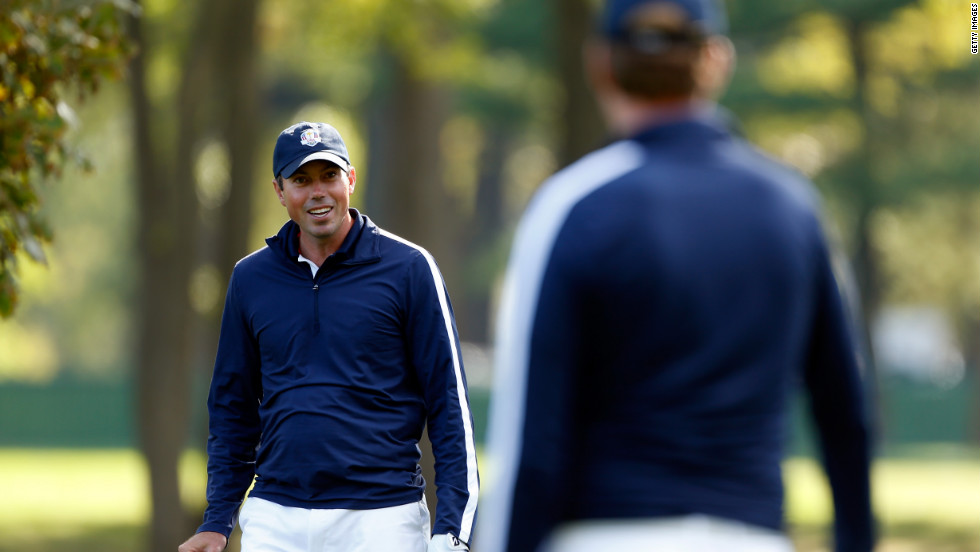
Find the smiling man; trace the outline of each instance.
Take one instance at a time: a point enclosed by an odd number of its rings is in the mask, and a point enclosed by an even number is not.
[[[208,403],[210,422],[207,499],[209,504],[199,531],[179,548],[180,552],[220,552],[237,519],[243,530],[242,551],[430,552],[467,549],[476,512],[479,485],[472,423],[455,322],[444,281],[429,252],[383,230],[349,205],[357,177],[338,131],[328,124],[303,122],[287,128],[279,136],[273,156],[273,189],[291,219],[259,250],[238,262],[230,280]],[[418,442],[426,425],[434,450],[438,504],[431,542],[429,513],[424,501]],[[241,504],[254,479],[248,500]]]

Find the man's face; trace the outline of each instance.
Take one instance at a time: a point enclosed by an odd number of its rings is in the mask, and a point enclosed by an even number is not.
[[[302,165],[290,178],[283,178],[282,190],[276,182],[275,189],[281,203],[287,210],[288,215],[300,228],[303,235],[308,239],[338,248],[350,226],[351,220],[349,213],[349,198],[354,189],[355,177],[353,170],[348,174],[335,164],[322,160],[315,160]]]

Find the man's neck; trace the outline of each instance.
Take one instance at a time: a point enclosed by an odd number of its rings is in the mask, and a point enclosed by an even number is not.
[[[650,101],[641,101],[631,98],[622,97],[615,101],[608,102],[605,109],[607,121],[611,132],[618,137],[630,137],[645,129],[681,120],[689,119],[699,113],[710,111],[715,105],[711,102],[697,99],[685,98],[674,100]]]
[[[299,237],[299,253],[304,257],[315,263],[319,268],[326,259],[340,248],[353,225],[353,220],[349,219],[339,231],[328,239],[321,240],[304,233],[301,231]]]

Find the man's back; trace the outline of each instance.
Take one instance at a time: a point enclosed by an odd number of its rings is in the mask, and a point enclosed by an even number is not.
[[[581,421],[570,426],[582,430],[579,468],[583,487],[571,504],[570,518],[624,514],[665,515],[679,508],[733,517],[757,524],[778,527],[782,499],[779,470],[786,395],[803,364],[814,304],[814,276],[819,273],[820,231],[802,186],[740,142],[703,123],[688,122],[656,128],[636,139],[646,157],[642,166],[589,194],[570,211],[551,258],[555,280],[568,280],[557,286],[546,275],[538,311],[543,320],[551,305],[565,300],[553,293],[568,284],[579,301],[573,321],[581,326],[579,387],[588,390],[575,410]],[[595,227],[573,223],[587,212],[596,212]],[[642,488],[650,491],[641,507],[635,503]]]
[[[822,316],[825,295],[837,296],[809,184],[727,133],[716,121],[695,118],[657,127],[592,154],[552,178],[536,197],[516,240],[512,273],[523,280],[503,315],[515,334],[502,337],[502,349],[515,355],[501,361],[526,371],[522,389],[514,389],[523,406],[511,419],[524,432],[511,441],[514,480],[511,520],[533,540],[551,524],[570,520],[677,516],[696,512],[778,530],[782,523],[782,484],[779,470],[789,392],[804,375],[817,324],[828,324],[843,368],[854,368],[846,328],[838,326],[843,316]]]

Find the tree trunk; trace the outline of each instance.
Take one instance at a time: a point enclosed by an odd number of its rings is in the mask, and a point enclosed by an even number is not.
[[[862,306],[866,317],[873,317],[876,313],[879,301],[877,292],[879,286],[875,253],[871,245],[870,232],[870,220],[874,210],[880,202],[881,187],[875,176],[872,166],[876,157],[876,145],[875,141],[878,126],[875,115],[867,100],[869,85],[868,59],[865,45],[866,23],[858,20],[851,20],[847,26],[852,65],[855,73],[855,93],[854,97],[855,109],[860,116],[865,130],[857,155],[857,173],[860,184],[857,188],[855,236],[854,268],[862,295]]]
[[[186,382],[187,356],[186,328],[189,310],[186,299],[186,284],[189,267],[187,251],[183,251],[187,193],[174,186],[167,178],[155,144],[150,102],[146,94],[143,54],[139,53],[133,60],[130,84],[132,93],[139,214],[138,253],[141,276],[138,295],[136,396],[138,411],[140,446],[147,463],[150,478],[151,516],[148,551],[154,552],[170,550],[186,536],[187,524],[179,494],[177,467],[187,428]],[[143,45],[142,20],[133,19],[131,29],[135,43]]]
[[[370,216],[382,227],[426,248],[437,260],[451,294],[459,288],[460,237],[452,229],[461,227],[461,222],[443,183],[443,165],[440,147],[440,135],[449,113],[450,93],[444,85],[419,80],[396,54],[389,54],[387,59],[392,81],[390,87],[377,96],[369,138]]]
[[[881,435],[885,428],[882,414],[887,407],[878,387],[879,376],[871,336],[872,321],[878,312],[880,297],[878,291],[881,285],[877,259],[871,237],[871,219],[875,209],[880,203],[881,185],[876,179],[873,167],[876,151],[875,137],[878,126],[872,109],[867,100],[869,89],[868,59],[865,41],[868,24],[860,19],[852,19],[847,24],[848,42],[855,75],[854,109],[861,117],[865,131],[858,150],[856,172],[859,184],[856,188],[856,214],[854,242],[855,246],[852,262],[860,298],[859,305],[861,310],[856,319],[866,362],[865,384],[871,400],[871,407],[875,434]]]
[[[511,135],[504,126],[487,124],[485,146],[479,158],[479,175],[473,219],[468,226],[470,230],[467,235],[467,266],[466,273],[470,275],[469,281],[464,283],[463,298],[466,302],[465,318],[458,318],[461,339],[483,343],[491,342],[491,291],[494,285],[493,272],[477,273],[482,267],[494,266],[487,260],[497,254],[501,230],[505,226],[504,183],[504,171]]]
[[[212,267],[220,290],[211,309],[201,314],[194,337],[194,388],[204,389],[209,381],[215,356],[226,286],[235,263],[247,253],[249,232],[252,221],[252,198],[256,175],[256,149],[258,129],[263,118],[259,98],[255,64],[257,41],[255,30],[258,0],[219,0],[219,24],[211,29],[217,35],[208,98],[212,106],[207,119],[212,122],[215,135],[227,148],[229,156],[229,189],[226,201],[206,212],[206,220],[200,221],[203,250],[199,245],[198,262],[203,266]],[[265,181],[271,182],[271,170],[262,166],[269,172]],[[199,431],[206,434],[204,426]],[[271,189],[268,198],[272,200]]]
[[[558,145],[558,164],[563,167],[600,146],[606,133],[599,111],[585,74],[582,52],[594,22],[593,2],[586,0],[552,0],[552,9],[557,21],[557,48],[559,77],[566,95],[561,118],[565,126],[560,132],[560,141]]]
[[[152,117],[152,107],[145,88],[145,69],[142,53],[132,60],[131,89],[134,116],[135,156],[138,183],[139,225],[138,251],[141,273],[137,318],[138,342],[136,382],[140,443],[150,474],[151,516],[148,552],[171,551],[190,534],[200,520],[187,514],[180,499],[177,466],[188,437],[195,366],[191,335],[196,329],[216,327],[218,321],[204,322],[191,309],[188,286],[196,262],[232,265],[226,259],[241,256],[247,231],[251,183],[255,96],[253,75],[255,0],[212,0],[199,3],[193,36],[196,43],[188,47],[176,98],[175,133],[173,143],[160,143],[168,136],[165,122]],[[193,166],[203,137],[216,135],[228,141],[232,159],[232,185],[236,187],[217,217],[225,223],[208,231],[200,224]],[[144,41],[143,20],[131,20],[132,37],[144,53],[154,47]]]
[[[257,0],[223,0],[223,23],[219,27],[222,37],[218,42],[220,49],[216,71],[216,86],[215,94],[218,105],[225,105],[226,109],[221,115],[220,125],[229,148],[231,163],[231,188],[229,198],[220,208],[221,236],[216,257],[218,269],[226,281],[234,264],[246,253],[248,233],[252,222],[252,193],[255,175],[255,157],[259,124],[262,119],[258,93],[258,82],[255,63],[257,45],[256,28]],[[266,172],[259,173],[267,177],[262,181],[271,183],[271,167],[265,166]],[[270,190],[268,197],[271,202],[273,196]]]
[[[394,232],[429,249],[432,253],[449,249],[450,237],[446,231],[450,226],[445,220],[450,203],[443,186],[443,166],[440,148],[440,133],[448,117],[449,94],[444,86],[419,80],[396,54],[389,57],[392,83],[389,90],[385,91],[379,108],[380,121],[371,130],[370,186],[374,192],[372,196],[382,225]]]

